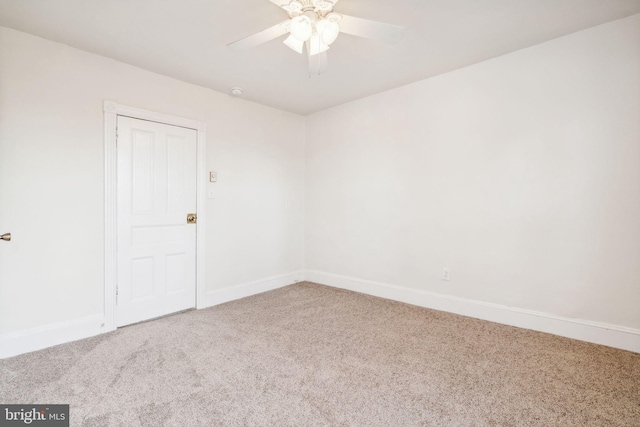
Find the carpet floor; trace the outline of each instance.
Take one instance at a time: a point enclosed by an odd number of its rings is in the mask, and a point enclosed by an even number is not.
[[[202,310],[192,311],[123,328],[113,332],[0,361],[0,403],[70,403],[71,426],[169,426],[182,427],[209,426],[640,426],[640,354],[624,351],[395,302],[306,282]]]

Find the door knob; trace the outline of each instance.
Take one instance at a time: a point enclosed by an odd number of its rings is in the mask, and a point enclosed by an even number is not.
[[[10,241],[11,239],[11,233],[5,233],[0,236],[0,239],[4,241]]]

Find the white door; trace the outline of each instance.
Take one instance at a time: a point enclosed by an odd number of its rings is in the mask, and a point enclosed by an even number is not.
[[[196,193],[197,131],[190,129],[154,122],[118,116],[117,121],[117,216],[118,232],[117,255],[117,300],[116,325],[121,326],[195,307],[196,283],[196,224],[187,224],[187,214],[196,213]]]

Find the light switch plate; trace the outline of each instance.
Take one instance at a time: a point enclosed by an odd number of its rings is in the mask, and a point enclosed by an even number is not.
[[[217,182],[217,172],[213,171],[211,171],[210,174],[210,182]]]

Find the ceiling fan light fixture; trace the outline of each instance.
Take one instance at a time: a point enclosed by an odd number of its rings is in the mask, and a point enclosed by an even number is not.
[[[332,44],[337,38],[340,32],[339,23],[325,19],[322,19],[316,23],[316,28],[321,40],[324,44],[328,46]]]
[[[295,51],[301,54],[303,53],[304,43],[304,41],[302,41],[293,36],[293,34],[290,34],[289,36],[283,43],[290,48]]]
[[[291,35],[297,39],[303,42],[307,41],[311,37],[313,30],[312,21],[305,15],[296,17],[291,20],[290,31]]]

